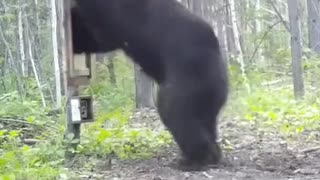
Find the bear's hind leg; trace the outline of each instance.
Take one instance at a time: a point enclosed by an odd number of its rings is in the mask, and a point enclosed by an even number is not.
[[[165,85],[160,85],[158,96],[158,109],[161,119],[164,124],[172,134],[180,149],[182,153],[183,157],[178,163],[179,169],[186,171],[192,171],[201,170],[206,164],[208,159],[211,154],[212,150],[211,143],[211,136],[207,130],[207,129],[203,127],[203,123],[201,121],[193,110],[198,108],[194,108],[192,102],[188,102],[188,96],[181,96],[181,93],[175,93],[177,87],[173,87],[169,88],[163,86]]]

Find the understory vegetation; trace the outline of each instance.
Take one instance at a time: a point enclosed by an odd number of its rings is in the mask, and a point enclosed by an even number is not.
[[[1,95],[0,100],[0,180],[29,179],[69,179],[69,169],[64,166],[66,164],[64,155],[66,148],[63,138],[65,124],[64,113],[53,113],[48,109],[43,109],[39,95],[30,90],[23,98],[15,91]],[[293,140],[301,134],[320,130],[320,102],[316,79],[320,71],[318,66],[319,62],[313,55],[305,60],[304,68],[307,93],[303,99],[296,101],[293,96],[292,83],[291,77],[285,73],[291,70],[280,67],[282,73],[270,72],[266,70],[252,67],[247,72],[252,92],[247,92],[236,65],[230,65],[230,80],[232,91],[227,105],[221,115],[221,121],[225,118],[234,119],[235,122],[248,121],[262,131],[275,131],[285,138]],[[134,107],[134,84],[132,63],[126,60],[124,56],[119,55],[114,58],[116,76],[118,81],[116,86],[110,84],[106,64],[99,64],[95,78],[90,88],[83,89],[83,93],[92,94],[95,99],[95,122],[83,125],[82,130],[81,144],[74,151],[78,157],[94,157],[107,160],[110,156],[122,159],[138,159],[151,157],[163,148],[167,147],[173,142],[169,133],[164,130],[155,131],[149,128],[133,128],[128,126]],[[82,161],[78,166],[86,166],[86,161]],[[313,138],[313,134],[309,133],[310,138]],[[30,86],[35,82],[30,80]]]
[[[70,148],[71,135],[64,137],[66,122],[65,104],[60,108],[60,102],[65,102],[64,79],[60,77],[64,70],[62,66],[64,59],[64,40],[69,37],[63,32],[63,5],[67,0],[40,1],[36,0],[0,0],[0,180],[77,180],[83,169],[103,174],[102,178],[109,180],[105,174],[110,174],[117,179],[121,179],[120,171],[126,171],[124,177],[131,179],[181,179],[182,174],[167,169],[159,174],[150,169],[162,169],[167,160],[161,156],[165,149],[173,149],[174,142],[170,134],[163,126],[154,109],[136,109],[136,86],[147,91],[148,100],[152,99],[152,83],[146,82],[130,60],[120,51],[96,57],[96,68],[90,86],[81,88],[81,94],[93,96],[94,122],[82,124],[80,143],[77,148]],[[220,130],[219,139],[225,152],[230,153],[233,160],[230,164],[236,168],[223,169],[216,172],[198,175],[195,178],[205,175],[209,179],[232,179],[240,174],[246,179],[282,179],[278,175],[285,172],[283,179],[291,179],[287,175],[297,176],[299,172],[302,179],[311,174],[318,180],[320,172],[319,153],[320,121],[320,50],[319,15],[320,7],[319,0],[307,0],[303,1],[293,0],[282,1],[268,0],[249,0],[245,1],[225,0],[178,0],[188,9],[208,22],[214,29],[221,45],[222,56],[226,59],[229,70],[230,87],[231,91],[226,105],[220,114],[219,121]],[[153,161],[154,167],[147,163],[141,163],[151,167],[145,171],[149,178],[140,178],[140,172],[133,174],[126,172],[135,170],[139,160],[146,160],[157,157],[163,162]],[[106,172],[113,162],[133,162],[132,168],[115,168]],[[287,147],[283,148],[282,144],[295,146],[292,151],[285,152]],[[305,145],[308,152],[312,148],[314,153],[305,154],[300,148]],[[73,152],[75,158],[69,159],[65,152]],[[263,142],[265,151],[257,152]],[[305,157],[304,161],[299,159],[301,154]],[[245,164],[240,169],[237,164]],[[177,154],[171,153],[170,158]]]

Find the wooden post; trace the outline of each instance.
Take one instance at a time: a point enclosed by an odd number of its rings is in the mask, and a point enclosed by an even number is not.
[[[69,159],[73,157],[73,153],[70,151],[70,148],[75,149],[80,142],[80,135],[81,123],[92,122],[94,118],[93,117],[92,99],[91,96],[80,96],[79,88],[84,85],[88,85],[93,75],[93,72],[95,68],[95,59],[89,54],[74,54],[73,51],[72,37],[71,12],[72,0],[60,0],[60,2],[63,6],[62,16],[63,26],[61,31],[62,35],[62,40],[61,44],[63,56],[63,63],[64,85],[66,93],[66,102],[65,106],[66,118],[66,128],[64,136],[65,140],[67,140],[68,146],[65,158]]]
[[[72,140],[72,143],[68,144],[70,148],[76,148],[80,140],[80,130],[81,124],[76,124],[72,122],[72,115],[71,98],[74,96],[79,96],[78,86],[71,76],[71,72],[73,67],[71,63],[73,62],[73,47],[72,43],[71,14],[71,0],[62,0],[63,6],[63,39],[62,46],[64,57],[63,65],[64,75],[64,83],[66,94],[66,103],[65,107],[66,117],[66,128],[64,138],[68,140],[68,141]],[[72,153],[67,150],[66,155],[67,160],[72,157]],[[67,139],[71,137],[73,139]]]

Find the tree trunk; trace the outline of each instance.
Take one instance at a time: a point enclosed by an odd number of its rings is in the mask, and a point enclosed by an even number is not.
[[[61,75],[60,69],[59,56],[58,47],[57,28],[57,13],[56,2],[55,0],[51,0],[51,14],[52,36],[53,51],[54,65],[55,70],[54,72],[55,76],[56,102],[56,106],[57,108],[61,108],[62,103],[61,88],[61,79],[60,75]]]
[[[63,57],[64,59],[63,50],[63,46],[61,45],[64,40],[63,37],[64,31],[63,26],[64,28],[63,17],[61,17],[63,14],[63,4],[60,0],[56,0],[57,19],[57,27],[58,25],[57,34],[57,40],[59,45],[58,48],[59,66],[60,70],[60,74],[61,90],[61,95],[64,96],[65,94],[64,80],[63,63]]]
[[[200,17],[202,17],[202,0],[192,0],[192,11],[197,15]]]
[[[320,54],[320,0],[307,0],[308,8],[308,20],[309,38],[309,47],[316,52]]]
[[[110,83],[114,86],[117,86],[116,76],[114,68],[114,64],[113,59],[109,59],[107,66],[109,74],[110,79]]]
[[[108,59],[107,66],[109,74],[110,82],[113,86],[117,86],[117,81],[114,65],[114,58],[117,54],[117,52],[112,52],[108,53],[107,61]]]
[[[254,23],[255,25],[255,32],[256,34],[260,34],[262,29],[262,24],[260,19],[261,17],[261,0],[257,0],[255,6],[255,12],[256,12],[258,16]],[[257,52],[257,58],[256,62],[257,66],[263,68],[266,63],[265,64],[265,59],[263,55],[262,54],[262,50],[260,47]]]
[[[232,25],[231,15],[230,8],[229,0],[225,0],[226,8],[226,27],[227,41],[227,45],[228,51],[230,55],[236,56],[235,40],[234,39]]]
[[[235,41],[233,42],[235,43],[236,57],[235,57],[240,66],[242,77],[244,81],[244,83],[249,93],[251,92],[249,84],[248,79],[245,72],[245,64],[243,58],[243,54],[240,42],[240,34],[238,29],[236,12],[235,5],[235,1],[233,0],[229,0],[230,12],[231,21],[232,25],[233,36]]]
[[[42,88],[39,77],[36,66],[35,61],[33,57],[31,42],[30,37],[28,40],[29,57],[31,62],[32,68],[36,81],[38,87],[42,102],[44,108],[45,106],[46,108],[46,103],[43,91],[42,92]]]
[[[228,51],[227,46],[227,38],[226,33],[227,33],[226,29],[225,20],[226,16],[222,13],[224,12],[222,11],[220,12],[219,13],[217,19],[217,35],[219,40],[220,48],[221,46],[222,55],[225,60],[227,60],[227,55]],[[225,5],[222,3],[218,3],[219,5],[219,7]],[[212,7],[210,7],[210,13],[214,13],[212,11]],[[211,6],[213,6],[213,4],[208,4]],[[210,17],[211,18],[213,18],[211,14]]]
[[[152,108],[154,107],[153,96],[153,83],[151,78],[144,73],[138,65],[134,65],[135,75],[136,94],[136,108]]]
[[[292,64],[293,80],[294,90],[294,94],[296,98],[301,98],[304,94],[304,86],[302,69],[301,65],[302,57],[301,36],[300,27],[299,4],[298,0],[288,0],[289,19],[290,23],[291,37],[291,46]]]
[[[25,54],[24,39],[24,35],[23,30],[24,32],[23,25],[22,17],[23,11],[22,4],[21,0],[19,0],[19,4],[18,17],[18,27],[19,43],[20,50],[21,66],[22,77],[26,77],[26,67],[25,60],[26,62]]]

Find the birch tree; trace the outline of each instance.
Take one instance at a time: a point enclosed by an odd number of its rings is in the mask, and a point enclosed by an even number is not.
[[[235,5],[235,1],[233,0],[229,0],[230,14],[230,16],[232,24],[232,30],[233,34],[236,53],[236,57],[235,57],[237,61],[240,65],[241,73],[246,87],[249,93],[251,92],[247,76],[246,75],[245,64],[243,58],[243,54],[240,43],[240,37],[237,23],[237,19]]]
[[[57,28],[57,13],[56,2],[55,0],[51,0],[51,15],[52,35],[53,53],[54,69],[55,69],[54,73],[55,77],[56,98],[56,106],[57,108],[61,108],[62,99],[61,92],[61,79],[60,74],[61,76],[60,69],[59,56],[58,47]]]
[[[261,0],[257,0],[255,3],[255,13],[257,14],[255,22],[255,31],[257,34],[261,33],[262,29],[262,24],[260,19],[261,9]],[[257,52],[257,57],[258,55],[257,61],[256,61],[258,66],[262,68],[265,63],[265,59],[263,55],[262,54],[262,50],[260,47]]]
[[[18,3],[19,3],[18,16],[18,26],[19,44],[20,52],[21,64],[21,68],[22,76],[25,77],[26,77],[26,67],[25,49],[24,44],[25,44],[24,40],[24,36],[23,21],[22,19],[23,9],[21,0],[19,0]]]

